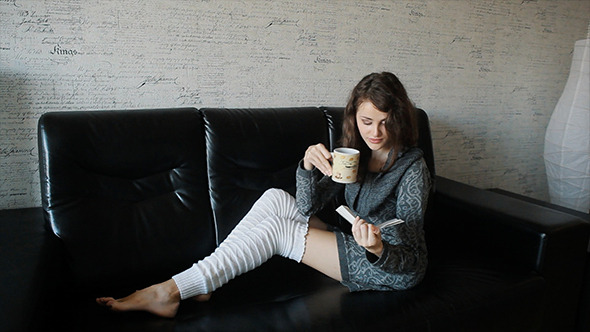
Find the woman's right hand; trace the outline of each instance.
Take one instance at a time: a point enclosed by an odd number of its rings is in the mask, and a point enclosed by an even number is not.
[[[332,167],[329,160],[332,160],[332,156],[330,152],[323,144],[320,143],[315,145],[310,146],[306,151],[303,160],[303,165],[306,170],[312,170],[314,167],[321,171],[324,175],[331,176],[332,174]]]
[[[373,225],[368,223],[364,220],[357,216],[354,221],[351,229],[353,236],[355,240],[359,245],[364,247],[365,249],[378,257],[381,257],[384,247],[381,235],[380,229]]]

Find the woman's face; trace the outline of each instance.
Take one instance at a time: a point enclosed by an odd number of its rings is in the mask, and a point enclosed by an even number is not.
[[[374,151],[381,151],[385,152],[390,150],[388,133],[385,126],[385,121],[387,117],[387,113],[381,111],[374,106],[372,102],[368,101],[364,101],[357,107],[356,120],[361,136],[370,149]]]

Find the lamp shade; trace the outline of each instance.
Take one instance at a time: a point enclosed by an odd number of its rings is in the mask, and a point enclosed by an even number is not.
[[[590,208],[590,74],[590,39],[578,40],[575,44],[570,72],[563,92],[550,119],[545,136],[544,157],[548,182],[549,195],[552,203],[587,213]]]

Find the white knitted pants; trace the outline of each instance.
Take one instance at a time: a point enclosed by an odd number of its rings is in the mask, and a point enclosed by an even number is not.
[[[172,277],[180,291],[181,299],[189,298],[198,295],[211,293],[232,279],[241,274],[256,268],[276,254],[300,262],[303,256],[305,248],[305,241],[308,229],[308,218],[300,214],[296,206],[295,198],[284,191],[277,189],[269,189],[263,194],[246,215],[212,254],[195,264],[190,268]]]

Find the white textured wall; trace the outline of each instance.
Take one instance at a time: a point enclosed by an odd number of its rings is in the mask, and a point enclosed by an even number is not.
[[[405,83],[414,102],[430,114],[433,130],[437,171],[441,175],[482,187],[498,187],[543,199],[548,197],[542,156],[545,128],[567,78],[574,41],[587,38],[590,19],[590,0],[507,0],[360,1],[344,0],[322,1],[180,1],[0,0],[0,208],[40,206],[36,136],[36,121],[46,111],[145,108],[186,106],[207,107],[343,106],[350,90],[361,77],[373,71],[393,71]]]

